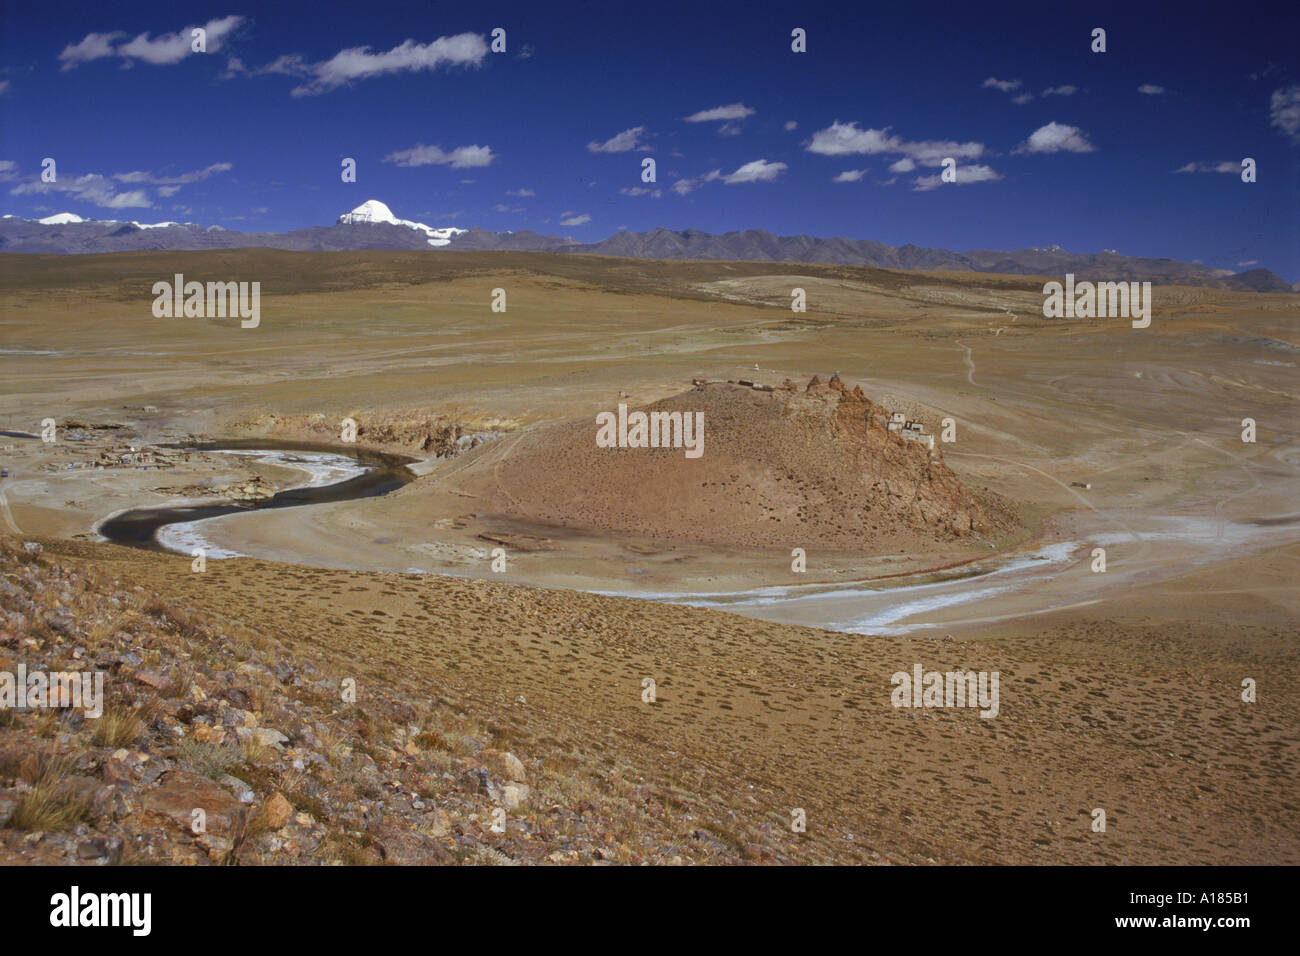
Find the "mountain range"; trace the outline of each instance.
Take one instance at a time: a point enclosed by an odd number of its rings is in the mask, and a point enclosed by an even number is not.
[[[639,233],[625,232],[591,243],[532,231],[493,232],[479,228],[436,227],[396,217],[383,202],[371,199],[339,217],[335,224],[276,233],[247,233],[191,223],[92,220],[65,212],[34,221],[13,216],[0,217],[0,252],[74,254],[151,250],[192,250],[263,247],[295,251],[400,250],[426,249],[537,251],[661,259],[795,262],[917,270],[948,270],[1052,276],[1074,273],[1080,280],[1139,281],[1282,293],[1300,290],[1265,268],[1236,272],[1171,259],[1122,256],[1111,249],[1095,253],[1073,253],[1056,246],[1009,251],[977,250],[962,252],[839,237],[777,236],[760,228],[718,235],[692,229],[677,231],[661,228]]]

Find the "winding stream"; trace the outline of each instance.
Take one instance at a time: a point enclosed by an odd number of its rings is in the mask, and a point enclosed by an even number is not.
[[[1233,521],[1205,515],[1129,515],[1118,531],[1112,519],[1096,514],[1078,517],[1068,539],[1042,544],[1030,550],[990,556],[950,572],[926,573],[880,585],[865,581],[771,586],[718,593],[610,590],[595,593],[722,610],[766,620],[817,626],[850,633],[893,634],[1003,620],[1100,602],[1118,587],[1148,584],[1195,567],[1300,537],[1296,516]],[[214,558],[246,556],[211,545],[204,537],[202,523],[223,515],[387,495],[417,477],[406,466],[412,459],[375,452],[260,440],[223,442],[194,447],[204,452],[244,456],[258,462],[302,470],[307,480],[258,504],[214,503],[131,509],[102,522],[99,533],[114,543],[187,555],[198,547]],[[1102,575],[1089,569],[1090,548],[1107,547],[1110,565]]]
[[[342,452],[338,447],[286,442],[269,442],[263,439],[183,446],[203,452],[233,455],[303,471],[308,480],[256,504],[216,503],[130,509],[103,521],[98,528],[99,534],[111,542],[153,550],[188,554],[192,548],[205,547],[210,557],[231,557],[235,554],[207,546],[196,526],[208,519],[228,514],[382,496],[416,478],[406,465],[412,458],[363,450]]]

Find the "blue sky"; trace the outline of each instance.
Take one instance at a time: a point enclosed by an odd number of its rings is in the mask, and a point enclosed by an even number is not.
[[[277,231],[327,224],[368,198],[384,200],[397,216],[439,226],[529,229],[592,241],[625,229],[765,230],[959,249],[1060,245],[1072,251],[1170,257],[1235,270],[1261,265],[1300,282],[1300,15],[1295,4],[946,4],[684,3],[494,4],[490,3],[114,4],[4,2],[0,78],[0,211],[31,217],[66,211],[93,218],[193,221],[247,231]],[[208,30],[207,53],[190,52],[190,27]],[[940,161],[957,159],[957,183],[939,183]],[[357,183],[340,181],[342,158],[357,159]],[[57,160],[57,183],[39,182],[44,157]],[[1241,182],[1242,158],[1257,161],[1257,183]],[[1106,53],[1090,51],[1092,28],[1106,29]],[[807,31],[807,53],[790,50],[795,27]],[[645,157],[655,159],[657,183],[640,180]],[[490,52],[491,32],[504,28],[506,52]]]

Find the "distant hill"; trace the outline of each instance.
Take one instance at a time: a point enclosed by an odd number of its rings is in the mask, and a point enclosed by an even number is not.
[[[1010,251],[974,250],[965,253],[907,245],[896,247],[875,241],[840,237],[780,236],[758,229],[718,235],[692,229],[677,231],[661,228],[642,233],[625,232],[591,243],[531,231],[493,232],[479,228],[436,227],[396,218],[384,203],[370,199],[330,225],[278,233],[245,233],[191,223],[147,223],[88,220],[67,212],[33,221],[8,215],[0,220],[0,252],[74,254],[151,250],[192,250],[263,247],[294,251],[404,250],[537,251],[661,259],[794,262],[875,267],[906,270],[947,270],[1053,276],[1073,273],[1080,280],[1146,281],[1261,292],[1292,292],[1298,290],[1265,268],[1238,273],[1170,259],[1130,257],[1106,250],[1096,253],[1071,253],[1057,246]]]
[[[1296,286],[1290,285],[1269,270],[1260,268],[1250,270],[1235,274],[1232,278],[1234,282],[1260,292],[1273,292],[1288,293],[1296,290]]]

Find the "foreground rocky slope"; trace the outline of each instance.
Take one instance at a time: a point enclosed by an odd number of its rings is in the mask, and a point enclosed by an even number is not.
[[[209,561],[206,573],[192,573],[188,558],[110,546],[48,541],[42,555],[9,544],[0,550],[0,668],[92,665],[105,669],[106,713],[99,719],[0,710],[0,861],[270,863],[471,862],[1101,863],[1290,863],[1300,861],[1300,819],[1293,796],[1300,713],[1288,688],[1297,680],[1293,605],[1285,595],[1300,560],[1296,547],[1148,588],[1111,606],[1036,616],[966,636],[867,637],[749,620],[723,613],[573,592],[433,576],[336,572],[251,561]],[[895,709],[890,674],[914,665],[1001,672],[1000,713],[987,721],[969,708]],[[1256,582],[1276,600],[1214,595],[1224,574]],[[189,829],[196,798],[212,809],[203,841]],[[1242,675],[1262,677],[1258,704],[1241,701]],[[807,833],[790,831],[792,807],[807,810]],[[657,703],[642,700],[645,676],[658,678]],[[357,682],[357,704],[339,699],[349,677]],[[1095,807],[1107,811],[1107,832],[1091,829]],[[497,809],[507,811],[505,834],[490,829]]]
[[[419,694],[402,687],[361,686],[350,704],[347,662],[295,653],[266,631],[152,598],[144,589],[47,559],[36,542],[0,541],[0,672],[104,672],[104,712],[94,719],[75,709],[0,709],[0,863],[398,864],[740,861],[776,859],[768,849],[729,847],[689,820],[690,813],[666,808],[633,782],[593,775],[576,761],[560,776],[529,756],[492,746],[508,733],[427,684]],[[195,810],[207,818],[196,833]]]

